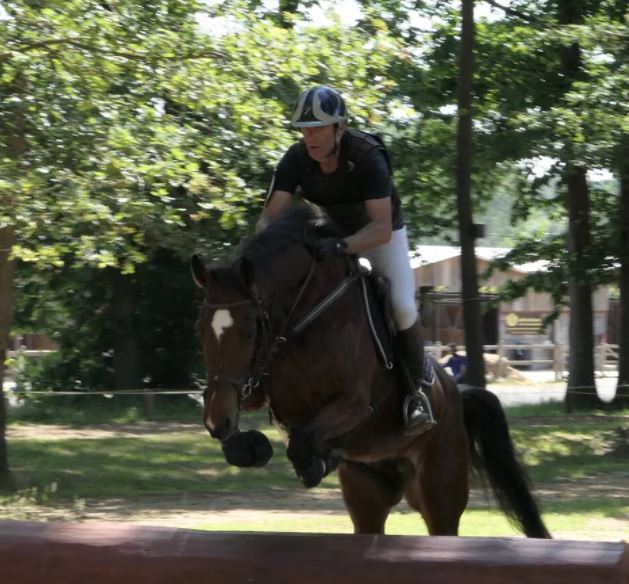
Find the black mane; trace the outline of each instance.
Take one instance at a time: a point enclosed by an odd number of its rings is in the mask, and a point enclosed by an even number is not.
[[[296,245],[311,247],[323,231],[329,231],[333,228],[327,224],[314,224],[320,219],[311,207],[304,205],[292,207],[285,211],[262,231],[253,237],[241,250],[241,256],[255,265],[259,265],[269,258],[279,254]]]
[[[210,270],[214,278],[246,296],[250,296],[249,285],[253,270],[264,274],[273,264],[274,259],[297,247],[301,247],[305,253],[313,254],[316,241],[321,237],[338,236],[340,232],[333,223],[322,219],[313,208],[307,205],[297,205],[289,208],[259,233],[240,243],[235,254],[227,265],[216,266]],[[278,273],[277,268],[273,267],[273,279],[279,284],[290,282],[299,277],[302,268],[306,267],[308,263],[298,264],[286,264],[284,273]]]

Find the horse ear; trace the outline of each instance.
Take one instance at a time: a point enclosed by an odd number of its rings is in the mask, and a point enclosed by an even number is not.
[[[197,286],[205,290],[207,287],[209,279],[208,271],[200,258],[196,254],[191,257],[190,264],[192,276]]]

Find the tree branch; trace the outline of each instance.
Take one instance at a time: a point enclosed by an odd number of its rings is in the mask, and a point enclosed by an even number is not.
[[[525,21],[525,22],[532,23],[533,19],[529,16],[521,12],[501,4],[495,0],[483,0],[488,4],[503,11],[508,15],[517,17]]]
[[[42,48],[53,47],[57,45],[69,46],[89,52],[137,60],[149,60],[154,61],[162,59],[168,61],[179,59],[185,60],[189,60],[209,58],[222,58],[224,55],[211,50],[194,53],[180,57],[181,56],[164,57],[156,58],[148,53],[135,53],[124,51],[110,50],[90,45],[74,39],[62,38],[53,38],[21,46],[8,52],[0,53],[0,59],[10,58],[13,53],[23,53]],[[60,47],[51,49],[58,51]]]

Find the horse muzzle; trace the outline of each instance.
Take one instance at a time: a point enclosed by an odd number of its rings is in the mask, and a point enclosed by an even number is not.
[[[225,417],[220,425],[215,427],[206,421],[205,425],[211,437],[220,441],[224,442],[228,440],[233,436],[239,433],[237,420],[233,421],[231,417]]]
[[[264,467],[273,455],[273,448],[268,438],[261,432],[254,430],[250,430],[243,433],[239,432],[230,436],[227,440],[221,441],[222,450],[226,461],[230,464],[240,467]]]

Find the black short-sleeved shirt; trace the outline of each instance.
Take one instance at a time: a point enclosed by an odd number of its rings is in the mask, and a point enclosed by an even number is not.
[[[399,197],[392,180],[390,168],[384,147],[374,136],[355,130],[346,130],[341,140],[338,167],[332,174],[324,174],[318,162],[309,157],[303,139],[289,148],[277,166],[272,190],[286,191],[292,194],[299,192],[304,199],[319,206],[348,234],[352,234],[367,225],[371,220],[367,215],[365,201],[390,197],[392,205],[392,224],[394,231],[404,226]]]

